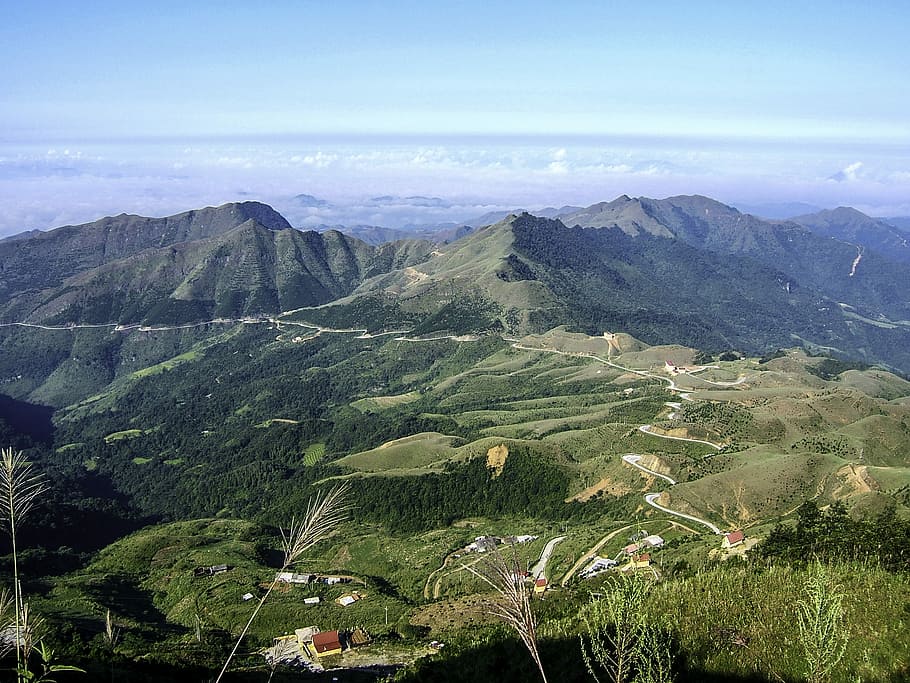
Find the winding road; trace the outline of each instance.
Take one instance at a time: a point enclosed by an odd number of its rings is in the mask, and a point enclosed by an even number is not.
[[[127,325],[114,323],[92,324],[72,324],[57,326],[20,322],[0,323],[0,327],[22,327],[58,331],[111,328],[112,333],[137,331],[146,332],[180,330],[218,324],[273,324],[280,330],[282,325],[300,327],[315,330],[315,336],[325,333],[358,334],[360,340],[389,335],[398,335],[394,341],[409,342],[427,342],[449,340],[460,342],[476,341],[480,338],[472,335],[448,335],[426,338],[410,338],[405,336],[410,330],[399,330],[371,333],[365,328],[330,328],[301,321],[291,321],[281,318],[295,312],[290,310],[276,317],[240,318],[222,318],[179,325],[146,326],[138,323]],[[674,379],[620,365],[607,358],[584,352],[571,352],[527,346],[507,338],[514,349],[576,357],[590,358],[621,371],[668,383],[668,390],[677,394],[681,401],[692,401],[690,393],[678,387]],[[694,516],[672,510],[656,503],[659,493],[651,493],[644,496],[646,503],[668,514],[697,523],[710,529],[717,534],[721,533],[720,529],[712,523]],[[705,440],[662,434],[652,431],[652,425],[646,424],[637,427],[641,432],[655,437],[703,444],[720,451],[722,446]],[[653,476],[666,480],[671,486],[677,483],[672,478],[644,467],[640,463],[642,455],[629,453],[621,456],[622,460],[629,465]],[[564,540],[564,536],[550,540],[532,572],[536,577],[545,571],[546,564],[556,544]],[[608,535],[576,563],[563,579],[563,586],[576,570],[621,529]],[[741,377],[731,382],[717,382],[693,376],[697,380],[714,386],[729,387],[742,384],[747,377]],[[431,574],[425,585],[424,596],[429,598],[431,578],[446,567],[449,557],[446,557],[442,566]],[[674,401],[666,404],[675,410],[670,413],[670,419],[675,419],[682,403]],[[438,596],[440,576],[434,587],[434,597]]]
[[[668,389],[677,394],[682,401],[692,401],[690,393],[680,388],[672,378],[665,377],[645,371],[624,367],[610,360],[588,353],[576,353],[560,351],[555,349],[544,349],[526,346],[516,342],[511,347],[521,350],[542,352],[574,357],[587,357],[623,371],[668,383]],[[684,513],[673,510],[657,503],[660,493],[645,494],[644,499],[647,504],[670,515],[691,521],[706,527],[716,534],[723,533],[718,527],[709,521]],[[678,484],[674,479],[645,467],[639,463],[642,458],[641,454],[629,453],[621,456],[622,460],[629,465],[646,473],[665,480],[672,486]],[[722,446],[708,441],[686,437],[678,437],[653,432],[650,423],[638,426],[639,431],[654,437],[698,443],[720,450]],[[588,559],[609,539],[605,538],[574,565],[561,581],[563,586],[582,564],[582,560]],[[743,383],[747,377],[741,377],[731,382],[718,382],[697,378],[700,381],[719,386],[735,386]],[[672,401],[665,404],[674,409],[670,418],[674,420],[681,406],[681,402]]]
[[[535,580],[542,577],[545,574],[546,566],[555,547],[561,541],[565,540],[566,536],[560,536],[550,540],[543,549],[539,560],[533,567],[530,573]]]
[[[629,524],[607,534],[596,544],[576,561],[561,579],[560,584],[564,587],[574,575],[591,560],[602,547],[616,536],[626,530],[634,527],[636,524]]]
[[[670,477],[645,467],[639,463],[643,456],[639,454],[629,453],[621,456],[622,460],[634,467],[650,475],[664,479],[672,485],[674,485],[678,482]]]
[[[694,516],[669,509],[655,502],[661,494],[659,493],[645,494],[645,501],[650,505],[669,514],[689,520],[707,527],[715,534],[721,534],[722,532],[717,526],[707,521]]]
[[[653,426],[649,424],[639,425],[638,430],[646,434],[660,438],[704,444],[710,446],[719,451],[723,446],[708,441],[687,437],[680,437],[663,434],[653,431]]]

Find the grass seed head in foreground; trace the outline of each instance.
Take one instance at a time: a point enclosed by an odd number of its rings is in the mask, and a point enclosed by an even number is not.
[[[281,571],[285,570],[291,566],[309,549],[332,534],[346,518],[352,506],[347,500],[349,488],[347,484],[343,483],[325,492],[320,491],[309,499],[304,515],[301,519],[293,518],[287,531],[281,530],[284,559]],[[261,598],[242,631],[215,681],[219,683],[226,672],[244,637],[278,581],[276,574],[265,594]]]
[[[501,596],[499,601],[486,601],[484,611],[500,619],[517,632],[539,670],[543,682],[548,683],[538,649],[536,619],[531,607],[529,590],[521,564],[514,552],[510,558],[505,558],[498,549],[493,549],[483,561],[479,570],[470,565],[464,565],[465,568],[495,590]]]

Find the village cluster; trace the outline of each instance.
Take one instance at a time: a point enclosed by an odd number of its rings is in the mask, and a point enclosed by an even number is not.
[[[580,578],[587,579],[614,569],[624,572],[651,567],[652,561],[650,550],[662,547],[666,543],[660,535],[649,535],[643,531],[630,537],[631,543],[627,545],[613,558],[595,556],[592,560],[579,574]],[[738,530],[732,532],[724,533],[721,548],[725,550],[743,546],[747,540],[743,531]]]
[[[372,638],[363,627],[346,630],[322,630],[313,624],[274,638],[271,646],[261,652],[269,663],[307,669],[314,672],[324,671],[323,660],[370,643]],[[666,545],[663,537],[642,530],[632,535],[626,545],[613,558],[596,556],[577,574],[583,579],[589,579],[611,570],[626,572],[648,569],[654,571],[651,552]],[[327,575],[282,571],[275,574],[273,590],[289,591],[295,585],[320,585],[332,586],[351,583],[355,579],[349,576]],[[501,546],[510,546],[529,543],[538,539],[537,535],[518,535],[502,536],[484,535],[478,537],[451,556],[455,558],[470,554],[491,553]],[[519,571],[515,579],[532,583],[532,593],[540,597],[551,587],[544,573],[549,547],[533,571]],[[746,539],[744,533],[738,530],[724,534],[721,548],[727,550],[745,545]],[[222,564],[195,568],[194,573],[197,577],[212,576],[229,571],[232,567]],[[354,590],[337,598],[333,601],[342,607],[347,607],[364,598],[361,592]],[[303,605],[315,605],[321,602],[320,596],[303,597]],[[240,597],[244,602],[257,597],[248,591]],[[434,640],[429,646],[440,650],[444,645]],[[563,540],[557,537],[551,544]]]
[[[538,539],[538,536],[530,535],[506,536],[488,536],[477,536],[473,542],[469,544],[463,549],[465,553],[476,552],[482,553],[490,551],[501,545],[512,545],[528,543]]]

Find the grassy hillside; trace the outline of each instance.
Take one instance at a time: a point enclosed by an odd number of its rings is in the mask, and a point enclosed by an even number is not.
[[[479,612],[484,589],[462,565],[481,559],[462,550],[478,536],[537,536],[514,549],[523,566],[534,566],[547,542],[558,538],[545,571],[557,588],[537,604],[545,663],[574,681],[585,677],[575,638],[589,593],[606,591],[615,578],[580,580],[576,574],[596,556],[621,558],[631,536],[643,530],[667,541],[652,551],[657,582],[648,603],[671,627],[682,680],[757,676],[798,680],[802,661],[792,607],[804,590],[803,549],[750,564],[723,550],[708,526],[745,529],[750,542],[779,536],[773,522],[794,517],[808,498],[823,508],[840,500],[854,517],[891,515],[898,530],[910,504],[910,464],[903,453],[910,406],[897,396],[904,381],[879,369],[818,368],[825,360],[794,350],[771,360],[732,356],[710,358],[682,346],[651,347],[625,334],[611,340],[556,329],[509,343],[497,335],[434,339],[324,332],[299,342],[266,327],[249,325],[200,341],[191,349],[122,374],[97,394],[58,413],[50,447],[33,451],[36,464],[53,472],[55,502],[72,485],[71,504],[99,513],[115,499],[133,515],[162,515],[176,521],[143,529],[88,557],[65,550],[37,550],[23,566],[35,605],[79,652],[107,652],[96,661],[149,659],[156,666],[214,666],[252,608],[242,595],[261,595],[276,570],[277,525],[286,524],[317,488],[342,479],[352,487],[352,521],[302,559],[295,571],[351,577],[351,584],[296,586],[271,597],[249,635],[249,653],[295,627],[366,628],[377,638],[375,645],[337,663],[348,666],[364,660],[401,664],[403,680],[489,680],[502,652],[512,652],[506,675],[528,678],[512,638]],[[873,564],[843,564],[834,570],[844,593],[851,641],[836,680],[886,680],[906,670],[903,612],[909,597],[904,574],[877,570]],[[110,654],[98,634],[108,608],[126,635]],[[194,577],[195,567],[228,564],[229,571]],[[333,601],[354,589],[363,597],[348,608]],[[696,519],[684,519],[650,505],[644,495],[657,494],[656,503]],[[426,643],[442,639],[448,647],[433,655]],[[693,367],[673,374],[665,362]],[[26,545],[36,546],[37,524]],[[245,661],[261,668],[258,654]]]

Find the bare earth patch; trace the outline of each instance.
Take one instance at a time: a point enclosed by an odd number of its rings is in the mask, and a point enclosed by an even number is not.
[[[502,471],[509,454],[508,447],[504,444],[492,447],[487,451],[487,468],[494,471],[493,476],[494,478],[500,475]]]
[[[836,474],[841,483],[840,487],[834,491],[832,495],[837,498],[841,498],[863,493],[868,493],[874,490],[879,490],[880,486],[868,473],[866,465],[857,466],[852,464],[848,464],[838,470]]]
[[[607,477],[604,477],[593,485],[586,488],[570,498],[566,499],[566,502],[586,502],[598,494],[602,492],[607,495],[616,497],[624,495],[630,492],[631,488],[624,483],[615,481]]]

